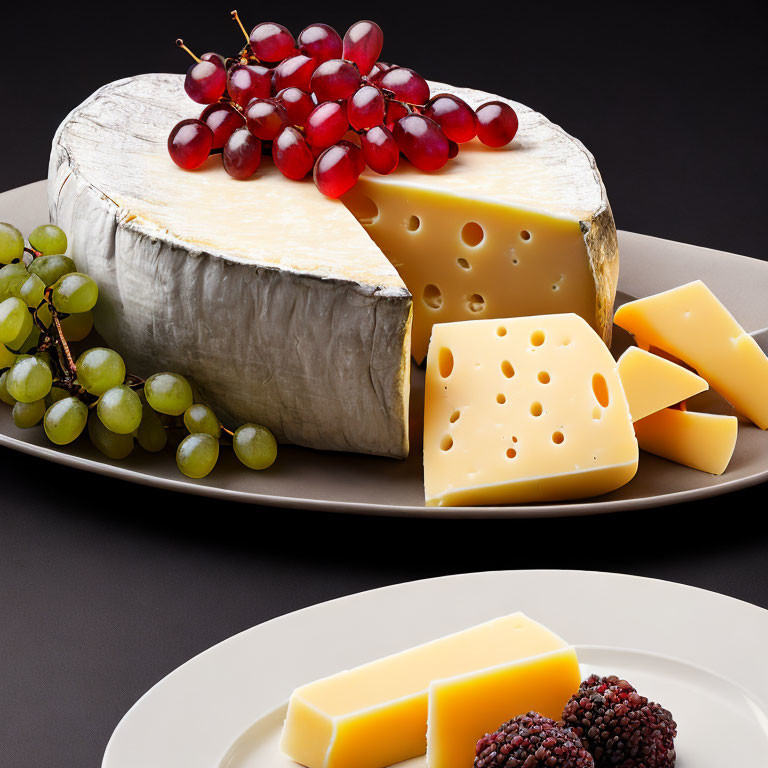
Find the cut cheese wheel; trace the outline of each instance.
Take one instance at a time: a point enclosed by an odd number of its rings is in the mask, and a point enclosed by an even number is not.
[[[753,338],[747,334],[731,314],[702,281],[695,281],[674,289],[625,304],[617,310],[614,321],[618,325],[633,334],[645,346],[657,347],[690,365],[741,413],[762,429],[768,428],[768,358]]]
[[[621,356],[617,363],[619,375],[628,401],[633,421],[637,421],[655,412],[673,405],[708,389],[708,384],[704,379],[687,369],[668,360],[636,347],[629,347]]]
[[[576,311],[608,340],[618,264],[615,228],[606,194],[591,154],[576,140],[529,108],[516,104],[521,128],[511,146],[497,150],[470,143],[440,173],[423,174],[404,161],[391,177],[365,172],[350,212],[342,202],[323,198],[309,178],[300,184],[283,178],[266,156],[255,178],[243,183],[229,177],[214,156],[195,172],[183,172],[172,163],[165,148],[169,131],[179,119],[198,116],[200,109],[183,94],[183,76],[154,74],[134,77],[105,86],[69,115],[54,138],[49,175],[49,203],[52,219],[66,230],[75,262],[100,283],[100,300],[95,313],[97,329],[139,375],[169,369],[193,376],[205,397],[227,421],[254,421],[269,426],[281,440],[318,448],[406,456],[412,295],[418,298],[415,357],[422,359],[432,320],[531,312]],[[433,89],[458,93],[475,105],[496,96],[434,84]],[[443,309],[426,311],[427,283],[441,291]],[[471,222],[483,227],[483,241],[473,245],[473,234]],[[368,202],[379,211],[371,226],[365,225]],[[410,229],[411,215],[420,216],[421,228]]]
[[[428,358],[425,395],[424,451],[425,495],[427,505],[444,506],[517,503],[587,497],[611,491],[628,482],[637,471],[638,451],[629,410],[614,359],[599,337],[584,320],[572,313],[500,320],[486,320],[434,325]]]
[[[456,756],[446,752],[456,746],[465,765],[471,765],[476,739],[519,712],[540,708],[556,718],[581,679],[575,650],[551,631],[518,612],[300,687],[291,696],[281,741],[282,752],[308,768],[381,768],[428,752],[430,767],[445,768],[456,764]],[[451,728],[463,707],[456,695],[463,690],[467,692],[464,724],[452,734]],[[476,710],[471,705],[483,693],[490,699]]]
[[[733,416],[695,412],[686,410],[667,408],[642,419],[635,424],[636,435],[641,449],[686,466],[716,475],[722,474],[728,466],[736,446],[739,420]]]

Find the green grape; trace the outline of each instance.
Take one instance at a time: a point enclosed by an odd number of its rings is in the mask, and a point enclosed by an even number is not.
[[[145,396],[150,406],[158,412],[174,416],[182,415],[192,404],[193,400],[192,390],[189,383],[182,375],[166,372],[151,375],[145,383],[144,390]]]
[[[118,434],[110,431],[102,422],[95,411],[88,419],[88,431],[91,441],[98,450],[109,458],[118,460],[125,458],[132,452],[134,445],[134,440],[132,435],[128,434]]]
[[[10,297],[0,303],[0,342],[4,343],[8,343],[12,342],[20,336],[27,337],[32,329],[32,318],[25,303],[20,298]]]
[[[30,331],[25,337],[23,333],[18,336],[18,337],[8,344],[9,347],[20,352],[34,350],[38,343],[40,335],[40,329],[33,325]]]
[[[77,268],[74,262],[71,258],[61,254],[56,254],[37,257],[31,262],[28,268],[29,273],[38,275],[42,279],[46,286],[52,285],[63,276],[66,274],[76,272]]]
[[[142,418],[136,434],[137,439],[142,448],[149,452],[156,452],[162,450],[167,443],[167,433],[158,415],[145,401],[142,405]]]
[[[15,363],[17,356],[16,354],[7,348],[5,344],[0,344],[0,370],[11,367]]]
[[[50,224],[37,226],[30,234],[28,238],[31,247],[44,255],[59,254],[65,253],[67,249],[67,238],[65,233],[57,226]]]
[[[126,373],[125,363],[119,354],[113,350],[102,347],[94,347],[82,353],[76,361],[77,377],[81,385],[90,393],[96,395],[101,395],[109,389],[122,383]]]
[[[139,427],[142,416],[142,405],[138,394],[126,385],[118,385],[107,390],[100,398],[97,405],[97,413],[102,422],[110,431],[120,434],[130,434]]]
[[[4,371],[0,376],[0,400],[11,406],[15,405],[16,401],[10,394],[8,391],[7,386],[8,371]]]
[[[92,312],[88,311],[89,312],[72,314],[61,320],[61,324],[62,330],[66,339],[73,342],[85,339],[89,334],[93,327],[93,316]]]
[[[45,284],[39,276],[32,273],[22,285],[19,291],[20,298],[30,307],[38,307],[43,300],[44,296]]]
[[[51,441],[58,445],[64,445],[73,442],[83,431],[88,420],[88,408],[82,401],[75,397],[68,396],[53,403],[47,410],[44,417],[44,427],[46,434]]]
[[[52,298],[54,307],[61,312],[68,313],[80,313],[90,311],[95,305],[98,298],[98,286],[92,278],[84,273],[75,272],[64,275],[54,284]]]
[[[221,429],[218,419],[212,410],[207,406],[203,404],[192,404],[184,413],[183,419],[187,430],[191,433],[206,433],[217,439],[220,437]]]
[[[40,423],[46,413],[46,408],[44,400],[38,400],[31,403],[16,402],[12,411],[12,415],[15,425],[19,428],[25,429],[33,427]]]
[[[273,464],[277,456],[277,443],[274,436],[269,429],[263,426],[249,423],[241,426],[235,431],[233,438],[233,448],[236,455],[243,464],[252,469],[258,470],[265,469]]]
[[[21,286],[28,279],[29,275],[25,266],[23,263],[11,263],[0,268],[0,301],[11,296],[18,296]]]
[[[0,223],[0,263],[4,264],[8,264],[15,260],[22,258],[24,251],[24,237],[18,229],[7,223]]]
[[[46,303],[37,309],[37,315],[40,320],[45,326],[46,328],[50,327],[53,321],[51,311],[49,305]]]
[[[70,396],[68,391],[58,386],[53,386],[51,390],[44,399],[46,407],[50,407],[54,403],[65,398]]]
[[[219,442],[209,434],[201,433],[187,435],[177,447],[176,459],[178,467],[183,474],[191,478],[199,479],[209,474],[217,463],[219,452]]]
[[[29,403],[43,398],[50,392],[52,384],[52,375],[51,370],[47,362],[39,357],[28,356],[19,358],[9,372],[7,380],[8,393],[15,399],[22,402]]]

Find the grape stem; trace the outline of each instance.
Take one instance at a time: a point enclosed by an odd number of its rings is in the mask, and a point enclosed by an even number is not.
[[[177,46],[189,54],[197,63],[201,63],[201,59],[194,54],[184,43],[183,38],[178,38],[175,42]]]

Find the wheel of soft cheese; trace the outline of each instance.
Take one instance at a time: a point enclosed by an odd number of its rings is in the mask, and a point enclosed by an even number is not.
[[[396,172],[384,178],[368,171],[342,202],[323,198],[310,179],[298,183],[283,178],[266,156],[254,179],[238,182],[227,175],[215,155],[194,173],[180,170],[168,158],[166,136],[177,120],[198,115],[201,108],[185,96],[180,75],[148,74],[119,81],[101,88],[67,117],[54,137],[49,174],[50,218],[68,233],[72,258],[99,282],[100,298],[95,314],[97,331],[124,355],[130,370],[140,375],[168,369],[192,376],[207,401],[228,421],[265,423],[281,441],[318,448],[401,457],[407,455],[410,352],[419,363],[425,355],[433,322],[560,312],[578,312],[608,341],[618,268],[616,233],[606,194],[592,155],[576,140],[535,112],[512,101],[520,120],[519,134],[509,146],[495,151],[472,141],[438,173],[424,174],[403,161]],[[454,92],[475,106],[496,96],[431,82],[432,92]]]

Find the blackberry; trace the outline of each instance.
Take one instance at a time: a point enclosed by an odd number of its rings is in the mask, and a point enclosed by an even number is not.
[[[556,722],[535,712],[529,712],[504,723],[493,734],[487,734],[477,742],[474,768],[594,768],[593,758],[583,746],[578,736],[560,722]]]
[[[639,694],[633,686],[615,676],[603,677],[593,675],[582,682],[578,692],[572,696],[563,711],[563,720],[581,739],[594,758],[596,768],[673,768],[675,764],[674,738],[677,734],[677,726],[670,712]]]

